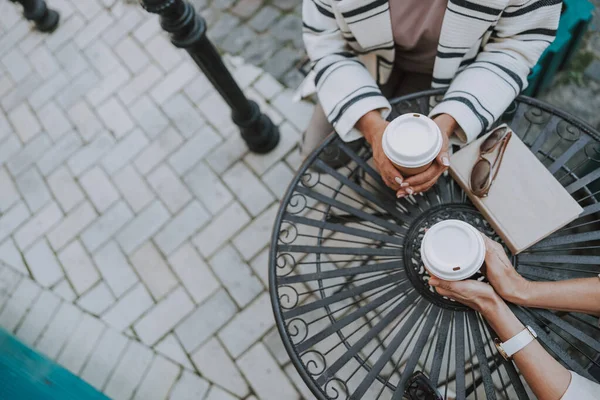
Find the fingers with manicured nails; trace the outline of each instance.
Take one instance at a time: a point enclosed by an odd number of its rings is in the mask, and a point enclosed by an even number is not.
[[[442,146],[442,150],[438,155],[436,159],[437,163],[441,166],[448,168],[450,165],[450,160],[448,151],[447,151],[449,139],[447,134],[442,134],[443,142]]]

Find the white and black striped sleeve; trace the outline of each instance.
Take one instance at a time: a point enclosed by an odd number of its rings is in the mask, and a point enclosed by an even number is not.
[[[329,0],[303,0],[303,38],[308,55],[313,64],[314,83],[319,101],[325,113],[337,132],[344,141],[349,141],[361,138],[361,133],[353,127],[359,119],[368,112],[374,110],[381,110],[384,117],[392,110],[388,101],[381,93],[375,80],[348,44],[336,21],[334,13]]]
[[[535,0],[527,2],[520,0],[511,0],[503,12],[490,38],[474,61],[454,78],[442,102],[432,110],[432,115],[447,113],[454,117],[460,126],[459,136],[468,142],[473,140],[499,117],[519,93],[527,87],[527,78],[531,69],[548,46],[554,39],[560,16],[562,0]]]

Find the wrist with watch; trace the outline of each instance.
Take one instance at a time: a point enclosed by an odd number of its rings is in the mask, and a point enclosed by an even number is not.
[[[523,330],[511,338],[504,342],[502,342],[497,338],[493,341],[498,351],[502,356],[507,361],[511,360],[513,355],[525,347],[537,338],[537,335],[531,326],[526,326]]]

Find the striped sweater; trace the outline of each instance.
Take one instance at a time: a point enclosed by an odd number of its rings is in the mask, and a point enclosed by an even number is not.
[[[546,48],[554,39],[561,11],[561,0],[449,0],[443,21],[433,73],[432,88],[449,87],[444,97],[432,110],[431,116],[447,113],[457,121],[460,127],[456,133],[464,141],[468,142],[474,139],[497,119],[520,92],[526,88],[528,74]],[[389,0],[303,0],[303,38],[313,69],[299,91],[302,96],[315,91],[327,117],[343,140],[350,141],[362,136],[354,127],[359,118],[369,111],[379,109],[385,118],[392,109],[389,103],[378,88],[387,82],[392,70],[395,52],[389,9]]]

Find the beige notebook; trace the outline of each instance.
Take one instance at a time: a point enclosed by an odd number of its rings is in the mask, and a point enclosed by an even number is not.
[[[480,198],[472,194],[470,188],[470,177],[473,166],[479,157],[479,149],[481,142],[487,138],[487,134],[452,155],[450,171],[455,180],[459,183],[474,204],[505,242],[514,254],[518,254],[577,218],[583,210],[578,204],[517,136],[514,132],[508,143],[500,168],[487,197]]]

